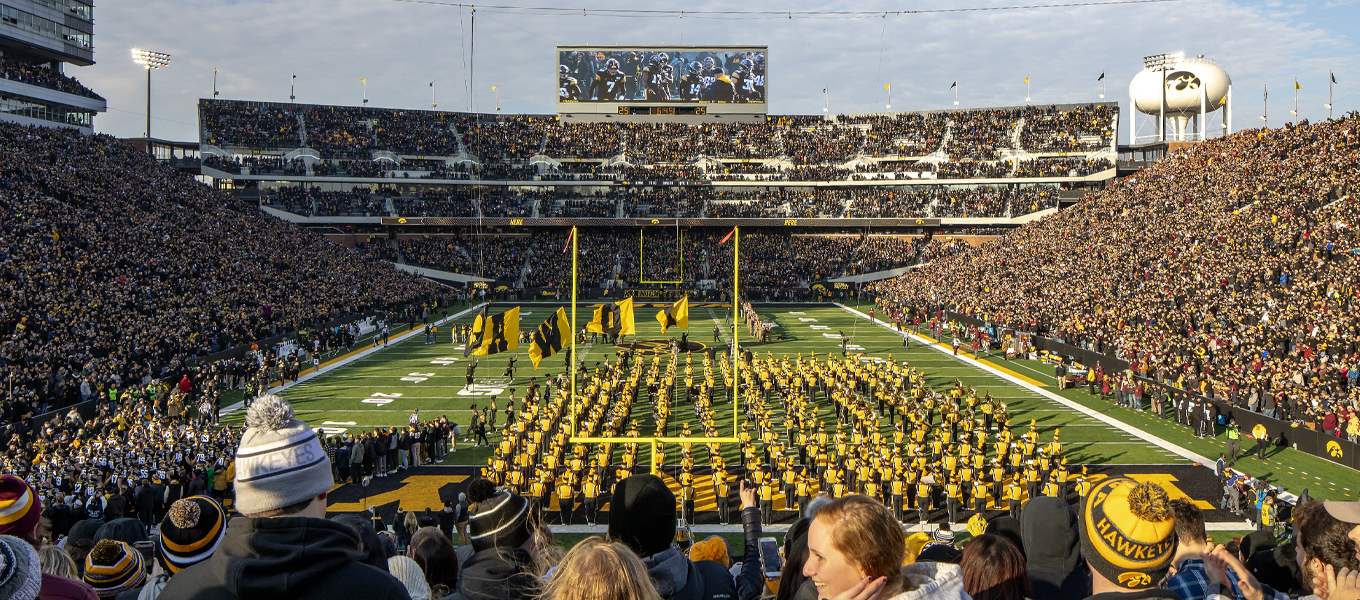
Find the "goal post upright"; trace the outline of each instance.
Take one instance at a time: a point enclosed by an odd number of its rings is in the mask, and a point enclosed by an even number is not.
[[[571,365],[569,373],[570,381],[570,393],[571,433],[574,438],[576,434],[576,401],[577,341],[577,321],[578,251],[577,227],[573,226],[571,231],[572,251],[572,262],[571,323]]]
[[[740,239],[739,226],[735,226],[733,232],[734,248],[733,292],[731,309],[732,313],[732,376],[733,418],[734,437],[739,437],[740,433],[739,412],[739,396],[740,384],[738,379],[739,337],[739,253]]]

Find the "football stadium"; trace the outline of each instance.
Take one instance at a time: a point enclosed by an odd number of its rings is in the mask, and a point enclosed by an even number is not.
[[[198,39],[147,28],[150,13],[101,5],[114,45],[140,35],[129,56],[94,47],[94,6],[86,0],[0,1],[0,175],[5,448],[0,483],[0,600],[306,598],[631,600],[1360,599],[1360,233],[1360,117],[1342,69],[1318,71],[1323,57],[1288,52],[1293,110],[1269,109],[1272,68],[1234,42],[1192,41],[1222,56],[1146,50],[1190,42],[1149,34],[1180,0],[879,10],[869,7],[482,6],[435,2],[344,0],[329,9],[386,38],[442,30],[442,75],[415,74],[428,104],[378,83],[409,73],[409,48],[321,48],[357,25],[267,24],[252,10],[299,16],[301,7],[208,2],[202,15],[174,6]],[[946,52],[948,78],[897,54],[929,50],[902,23],[971,28],[1006,22],[982,51],[1047,65],[1038,44],[1009,45],[1011,30],[1067,20],[1127,24],[1087,55],[1017,77],[1002,61]],[[1253,4],[1232,4],[1226,24],[1246,38],[1268,23]],[[286,99],[257,79],[294,59]],[[359,69],[360,101],[325,87]],[[623,36],[620,21],[675,31]],[[847,37],[839,49],[815,25]]]

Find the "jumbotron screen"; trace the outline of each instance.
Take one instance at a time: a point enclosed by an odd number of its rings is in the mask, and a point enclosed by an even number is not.
[[[598,102],[617,103],[666,103],[765,104],[766,47],[559,47],[558,52],[558,103]]]

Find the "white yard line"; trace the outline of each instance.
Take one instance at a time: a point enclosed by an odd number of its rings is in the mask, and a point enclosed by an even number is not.
[[[410,333],[403,337],[399,338],[387,346],[374,346],[355,355],[323,367],[315,372],[309,372],[300,376],[298,380],[270,388],[266,393],[275,394],[299,384],[304,383],[328,373],[333,370],[344,366],[394,345],[421,336],[421,333]],[[456,319],[480,309],[484,304],[480,304],[433,323],[435,325],[439,325],[451,320]],[[219,417],[227,415],[244,407],[243,400],[223,408],[219,412]]]
[[[965,356],[959,355],[954,359],[989,372],[1027,390],[1040,394],[1050,400],[1108,424],[1113,428],[1133,434],[1151,444],[1171,452],[1181,457],[1209,468],[1215,461],[1107,415],[1098,412],[1050,391],[1029,383]],[[951,351],[936,344],[930,343],[925,339],[907,332],[910,337],[940,353],[950,355]],[[868,315],[846,306],[836,303],[842,309],[868,321]],[[874,324],[893,332],[890,325],[881,321],[875,320]]]

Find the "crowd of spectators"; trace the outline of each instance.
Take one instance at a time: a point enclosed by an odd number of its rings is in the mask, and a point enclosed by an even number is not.
[[[108,135],[83,136],[74,131],[0,124],[0,202],[5,216],[0,222],[6,286],[0,311],[5,376],[14,383],[4,403],[60,406],[78,399],[80,386],[142,380],[195,357],[306,327],[342,315],[380,309],[436,290],[432,284],[394,270],[259,211],[255,206],[201,184]]]
[[[448,117],[448,113],[416,110],[380,110],[374,112],[375,147],[401,154],[440,156],[450,156],[457,155],[459,151],[459,140],[454,128],[454,120]]]
[[[280,186],[266,191],[261,197],[262,204],[304,216],[388,216],[387,202],[389,195],[375,194],[370,186],[353,186],[350,191],[329,191],[301,186]]]
[[[415,196],[402,196],[393,199],[397,214],[404,217],[477,217],[478,209],[473,195],[463,186],[456,187],[426,188]]]
[[[922,156],[943,149],[952,161],[990,162],[999,159],[998,149],[1015,147],[1034,152],[1088,152],[1109,146],[1111,107],[1093,104],[1064,110],[1055,106],[1018,109],[974,109],[917,113],[822,116],[769,116],[758,122],[714,123],[642,123],[615,121],[584,122],[561,119],[554,115],[496,115],[355,107],[274,105],[245,102],[204,100],[200,108],[204,139],[216,144],[264,149],[295,148],[302,140],[328,158],[365,156],[373,149],[410,155],[453,156],[465,150],[483,161],[507,161],[521,163],[538,154],[565,159],[599,160],[621,155],[637,165],[689,164],[701,157],[725,159],[787,159],[797,166],[831,166],[863,154],[871,157]],[[559,173],[582,173],[567,167]]]
[[[1054,106],[1026,108],[1024,116],[1025,125],[1021,131],[1021,147],[1030,152],[1076,152],[1091,151],[1109,147],[1114,134],[1114,118],[1116,111],[1112,105],[1094,104],[1063,110]]]
[[[524,191],[511,191],[493,188],[492,192],[481,191],[478,199],[482,217],[529,217],[534,214],[535,208],[546,202],[550,202],[553,196],[551,191],[546,192]]]
[[[637,238],[630,232],[619,232],[607,229],[593,230],[578,229],[581,235],[577,242],[577,282],[583,287],[596,287],[613,278],[620,256],[637,253]],[[569,290],[572,276],[572,258],[569,248],[569,230],[564,231],[540,232],[534,235],[532,256],[526,279],[526,287],[556,287]]]
[[[201,126],[203,130],[201,138],[204,142],[221,147],[233,147],[267,150],[296,148],[300,146],[299,117],[304,108],[253,102],[232,102],[209,100],[201,100],[199,108]]]
[[[305,125],[306,145],[321,152],[325,157],[338,157],[366,159],[374,147],[374,135],[370,111],[360,107],[330,106],[326,107],[314,107],[303,114],[302,121]]]
[[[924,156],[939,149],[948,126],[951,113],[943,112],[928,113],[902,113],[894,115],[874,115],[840,116],[836,119],[841,123],[870,125],[862,152],[870,156]]]
[[[398,244],[407,264],[501,281],[518,282],[533,243],[532,237],[525,235],[486,235],[423,236],[417,239],[399,239]]]
[[[966,158],[972,161],[993,161],[1000,157],[996,149],[1012,147],[1011,137],[1017,127],[1022,109],[979,109],[955,113],[947,151],[952,162]]]
[[[82,84],[76,79],[51,68],[49,63],[34,62],[15,57],[0,57],[0,75],[9,80],[103,101],[104,98]]]
[[[550,206],[546,216],[551,217],[615,218],[617,215],[618,199],[612,196],[575,196],[563,198],[553,202]]]
[[[1095,160],[1080,158],[1042,158],[1035,160],[1018,162],[1013,177],[1084,177],[1108,169],[1114,168],[1113,162],[1104,158]]]
[[[463,236],[426,236],[416,239],[398,239],[397,243],[400,253],[406,264],[416,265],[454,273],[467,274],[474,274],[473,264],[463,247],[464,241]],[[364,247],[373,257],[391,256],[390,252],[379,245],[371,249]]]
[[[1151,167],[1087,197],[1076,206],[954,257],[938,257],[931,265],[876,287],[883,296],[906,305],[943,304],[956,312],[1023,329],[1126,360],[1139,375],[1278,417],[1322,426],[1325,419],[1357,401],[1360,347],[1352,305],[1360,301],[1360,233],[1360,204],[1354,194],[1360,150],[1360,123],[1354,113],[1338,120],[1267,130],[1251,130],[1176,152]]]
[[[280,174],[292,176],[307,175],[307,166],[301,158],[286,160],[280,156],[242,156],[236,155],[227,157],[211,154],[202,158],[201,165],[231,174],[247,174],[245,169],[249,169],[249,174]]]

